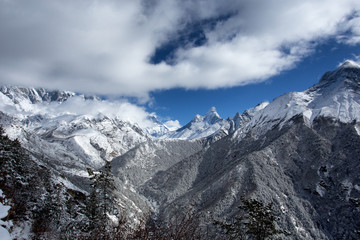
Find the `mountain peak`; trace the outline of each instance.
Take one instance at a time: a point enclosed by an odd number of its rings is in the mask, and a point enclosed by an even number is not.
[[[233,119],[237,119],[241,118],[241,115],[238,111],[233,118]]]
[[[348,83],[354,83],[358,84],[359,82],[360,68],[360,63],[351,60],[347,60],[340,64],[339,66],[336,70],[325,73],[322,77],[319,82],[319,84],[315,85],[315,89],[319,88],[320,87],[326,87],[331,85],[335,83],[347,82]]]
[[[213,124],[218,121],[222,119],[216,111],[216,108],[215,107],[211,107],[209,111],[205,114],[204,119],[204,121],[209,122],[207,123]]]
[[[75,93],[67,91],[53,90],[49,90],[42,88],[32,88],[13,86],[0,86],[0,92],[10,98],[14,103],[18,103],[22,101],[26,101],[32,104],[44,102],[63,102],[72,97],[76,95]]]
[[[344,61],[341,65],[340,63],[339,69],[344,68],[360,68],[360,63],[350,60],[348,60]]]
[[[202,116],[198,114],[196,114],[193,120],[194,121],[202,121]]]
[[[216,116],[217,118],[221,118],[220,117],[217,112],[215,107],[214,106],[210,108],[208,112],[204,115],[204,117],[209,116]]]
[[[209,110],[208,112],[216,112],[216,107],[212,106]]]

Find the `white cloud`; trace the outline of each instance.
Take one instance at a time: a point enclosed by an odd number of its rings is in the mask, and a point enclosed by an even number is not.
[[[356,12],[352,17],[352,18],[345,22],[343,26],[343,32],[349,32],[352,34],[342,35],[338,36],[339,41],[340,41],[347,44],[354,45],[355,45],[360,43],[360,12]]]
[[[21,119],[24,117],[31,116],[39,114],[54,118],[71,115],[78,116],[83,116],[85,115],[91,117],[106,116],[111,118],[115,118],[138,125],[143,129],[156,127],[156,123],[152,121],[150,117],[156,117],[155,113],[148,113],[145,108],[131,103],[126,100],[122,100],[114,101],[116,100],[107,101],[109,100],[86,99],[82,96],[75,96],[68,99],[60,104],[57,102],[46,102],[34,104],[27,100],[19,98],[20,101],[15,105],[12,100],[0,92],[0,110],[11,115],[17,116]],[[174,126],[177,121],[168,121],[170,122],[174,122]]]
[[[170,131],[174,131],[180,128],[181,126],[178,120],[169,120],[164,123],[164,124]]]
[[[143,128],[150,128],[154,126],[154,122],[149,119],[150,114],[146,111],[144,107],[138,106],[129,102],[125,100],[119,101],[110,101],[86,100],[80,96],[76,96],[69,99],[61,104],[55,102],[49,105],[43,105],[40,111],[45,112],[49,114],[56,115],[70,114],[77,115],[83,115],[96,116],[100,114],[113,118],[117,118],[123,121],[132,122],[130,123],[137,124]]]
[[[0,1],[0,83],[65,89],[82,92],[144,97],[151,91],[179,87],[191,89],[228,87],[261,81],[292,67],[310,53],[316,44],[331,37],[337,37],[341,41],[348,44],[360,44],[360,2],[356,0],[321,0],[317,1],[307,0],[245,0],[241,1],[229,0],[223,1],[213,0],[201,1],[179,0],[161,0],[143,1],[139,0],[123,1],[108,0],[98,1],[94,0],[58,1],[36,0],[31,2],[24,0]],[[180,48],[176,53],[174,66],[162,63],[156,65],[150,64],[149,60],[155,49],[174,37],[193,23],[201,23],[207,19],[222,19],[212,28],[205,24],[203,30],[208,42],[204,46]]]

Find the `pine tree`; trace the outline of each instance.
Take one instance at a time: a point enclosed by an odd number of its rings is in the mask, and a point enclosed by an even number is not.
[[[66,200],[73,201],[74,197],[68,194],[68,189],[62,184],[57,183],[55,174],[48,168],[44,165],[40,165],[30,157],[30,152],[23,148],[18,140],[10,140],[6,134],[0,125],[0,187],[3,191],[5,196],[11,203],[11,209],[7,218],[12,221],[14,225],[25,222],[31,222],[31,233],[34,239],[78,239],[72,235],[84,228],[86,218],[84,218],[82,213],[84,199],[78,199],[72,214],[81,215],[76,219],[71,217],[71,213],[66,211]],[[66,233],[67,226],[71,226],[74,231],[69,234]],[[74,226],[76,222],[76,230]]]
[[[115,188],[114,184],[114,180],[111,171],[111,166],[110,162],[107,161],[106,163],[104,172],[102,172],[100,183],[100,191],[102,191],[102,196],[100,208],[101,210],[102,219],[107,219],[107,215],[112,209],[113,211],[112,207],[114,202],[113,192]]]
[[[114,199],[113,192],[115,188],[113,176],[111,172],[111,166],[110,162],[106,162],[104,169],[105,170],[101,170],[97,173],[88,168],[89,175],[92,182],[92,191],[89,196],[88,207],[87,209],[90,222],[89,226],[91,230],[95,230],[99,233],[96,234],[103,239],[109,239],[109,234],[113,229],[111,222],[109,220],[108,214],[112,213],[114,209]]]
[[[282,233],[282,231],[278,230],[275,225],[275,217],[272,209],[273,205],[272,203],[265,205],[261,202],[255,199],[248,199],[242,198],[243,205],[238,207],[245,212],[245,216],[243,217],[247,220],[243,222],[247,229],[246,234],[252,236],[256,240],[272,239],[272,237],[278,234]]]
[[[242,197],[242,205],[239,206],[240,212],[239,216],[235,217],[234,221],[230,224],[217,221],[214,225],[220,226],[231,239],[251,239],[258,240],[275,239],[279,234],[283,234],[288,235],[285,231],[280,230],[276,228],[275,221],[276,220],[273,209],[273,204],[271,203],[265,205],[262,202],[255,199],[246,199]]]

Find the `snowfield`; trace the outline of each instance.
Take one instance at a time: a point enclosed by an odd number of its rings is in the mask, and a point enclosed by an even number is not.
[[[9,227],[9,223],[2,221],[1,219],[6,217],[8,214],[8,210],[10,210],[10,206],[3,205],[2,201],[1,203],[0,201],[0,240],[11,240],[10,234],[9,233],[5,227]],[[5,196],[3,194],[2,190],[0,188],[0,199],[3,199]]]

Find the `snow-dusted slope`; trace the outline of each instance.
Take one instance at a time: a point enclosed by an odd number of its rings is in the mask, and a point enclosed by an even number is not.
[[[213,142],[229,134],[242,127],[251,120],[254,115],[259,111],[267,106],[269,102],[264,102],[259,104],[255,107],[247,110],[240,114],[238,113],[232,118],[225,119],[221,118],[217,112],[215,107],[212,107],[204,116],[196,115],[194,119],[184,126],[180,128],[175,131],[170,131],[159,137],[162,139],[180,139],[187,140],[205,138],[210,138]]]
[[[360,65],[352,61],[347,61],[336,70],[325,74],[320,81],[319,84],[310,89],[306,92],[308,95],[313,97],[313,101],[308,105],[309,112],[308,116],[311,122],[318,116],[323,116],[337,119],[342,122],[347,123],[360,120]]]
[[[196,115],[194,119],[187,124],[181,128],[175,131],[170,132],[162,136],[161,138],[167,138],[188,139],[188,140],[193,139],[207,137],[215,133],[219,130],[224,127],[229,129],[230,125],[229,122],[221,118],[216,111],[215,107],[212,107],[204,116]]]
[[[302,92],[293,92],[280,96],[261,110],[257,112],[248,124],[241,128],[236,132],[235,136],[242,136],[250,130],[256,127],[257,131],[254,136],[256,136],[271,129],[276,125],[281,126],[297,115],[302,115],[310,126],[316,118],[321,116],[330,118],[345,123],[360,120],[360,65],[352,61],[346,61],[334,71],[328,72],[322,77],[319,83],[308,89]]]
[[[97,168],[102,166],[105,160],[109,161],[150,138],[140,127],[135,124],[122,120],[114,114],[105,115],[105,114],[93,110],[98,106],[102,106],[101,100],[95,97],[87,97],[69,92],[51,91],[47,91],[43,89],[30,89],[14,87],[2,87],[0,90],[0,110],[2,112],[2,122],[6,129],[7,134],[13,138],[19,138],[25,148],[47,159],[52,159],[50,163],[58,168],[62,168],[80,175],[86,170],[86,166]]]
[[[10,206],[7,206],[0,202],[0,239],[3,240],[9,240],[11,239],[10,235],[8,231],[5,227],[5,226],[7,227],[8,223],[1,220],[4,218],[8,215],[8,212],[10,208]],[[0,188],[0,199],[2,199],[4,198],[2,190]]]
[[[303,92],[293,92],[278,97],[271,103],[264,103],[226,120],[221,118],[213,107],[205,116],[198,115],[188,124],[175,132],[163,127],[160,122],[146,129],[147,133],[137,126],[114,115],[97,112],[86,105],[99,106],[100,100],[66,92],[52,92],[39,89],[0,88],[0,122],[12,138],[18,137],[23,145],[30,153],[32,163],[45,173],[51,170],[50,177],[70,188],[82,192],[88,179],[87,167],[97,168],[102,166],[105,160],[112,160],[112,170],[121,189],[117,196],[120,204],[132,214],[136,212],[140,217],[152,207],[160,221],[179,213],[179,209],[186,209],[192,205],[201,215],[201,225],[213,224],[213,217],[221,217],[230,219],[235,215],[242,196],[254,197],[264,202],[272,202],[279,211],[279,227],[293,234],[288,239],[356,239],[355,227],[359,226],[359,213],[358,209],[360,196],[359,168],[360,118],[360,67],[356,62],[347,61],[336,70],[325,74],[319,83]],[[166,134],[160,139],[151,138],[148,134]],[[74,111],[74,105],[85,107],[80,111]]]
[[[37,103],[48,102],[59,102],[59,103],[63,102],[72,97],[76,95],[75,93],[67,91],[59,91],[57,90],[53,91],[49,91],[45,89],[41,88],[37,89],[33,88],[26,88],[18,87],[10,86],[12,87],[2,86],[0,89],[0,91],[15,103],[20,104],[25,102],[33,104]]]
[[[147,132],[147,133],[156,138],[160,137],[174,129],[172,129],[164,124],[165,123],[160,122],[155,116],[150,116],[148,117],[149,121],[153,122],[153,124],[151,127],[143,129]]]
[[[203,141],[199,140],[191,140],[193,141],[174,139],[166,139],[164,140],[152,140],[145,142],[130,150],[126,153],[116,158],[111,162],[113,173],[125,182],[135,187],[140,186],[153,177],[157,172],[164,171],[168,169],[185,158],[190,156],[203,149]]]
[[[174,216],[181,209],[188,209],[194,206],[205,224],[213,224],[213,217],[231,220],[238,212],[237,206],[241,205],[241,197],[254,198],[267,203],[271,202],[277,211],[277,221],[279,228],[292,234],[280,237],[284,239],[299,239],[303,240],[316,239],[358,239],[360,219],[359,207],[360,191],[359,183],[360,143],[359,129],[360,123],[360,66],[353,62],[346,62],[336,70],[325,74],[319,83],[303,92],[293,92],[279,97],[269,104],[265,103],[256,110],[250,111],[251,117],[241,120],[242,124],[235,133],[221,138],[206,148],[175,164],[167,170],[158,172],[142,186],[141,191],[145,196],[158,203],[160,211],[159,216],[165,219]],[[237,118],[246,117],[238,114]]]
[[[149,138],[140,128],[127,122],[122,121],[116,118],[112,119],[106,116],[100,114],[96,116],[62,116],[55,118],[47,118],[36,121],[26,119],[25,131],[30,133],[39,137],[38,141],[52,145],[52,151],[47,150],[42,154],[52,154],[51,158],[55,158],[59,150],[66,155],[75,155],[72,157],[64,157],[62,161],[77,162],[79,165],[80,161],[89,166],[97,168],[103,165],[105,160],[109,161],[113,158],[122,154],[128,150],[142,142],[147,141]]]
[[[246,110],[241,114],[237,113],[236,114],[233,118],[227,120],[231,123],[231,128],[229,129],[229,133],[231,133],[240,128],[241,128],[251,120],[257,113],[258,112],[266,107],[269,103],[270,102],[262,102],[253,108]]]
[[[170,138],[187,140],[205,138],[210,138],[211,142],[213,142],[229,134],[242,127],[251,120],[256,113],[266,107],[270,103],[264,102],[259,104],[255,107],[247,110],[242,113],[236,113],[234,117],[226,119],[221,118],[217,112],[215,107],[212,107],[204,116],[196,115],[194,119],[184,126],[180,128],[175,131],[170,131],[159,137],[162,139],[172,139]]]

